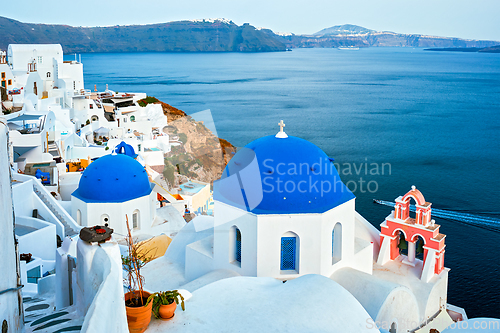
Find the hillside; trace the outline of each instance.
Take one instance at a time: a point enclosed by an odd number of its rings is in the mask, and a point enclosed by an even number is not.
[[[179,137],[183,144],[179,146],[172,147],[172,151],[168,153],[165,162],[164,174],[166,178],[171,186],[178,184],[180,180],[186,181],[187,177],[204,182],[211,183],[221,177],[223,169],[236,151],[236,147],[227,141],[217,137],[201,122],[195,120],[182,111],[153,97],[149,97],[139,101],[139,105],[145,105],[149,103],[160,104],[164,113],[167,117],[169,125],[168,129],[170,137]]]
[[[6,49],[9,43],[60,43],[66,53],[109,52],[251,52],[285,51],[285,47],[280,41],[248,24],[239,26],[230,21],[221,20],[181,21],[158,24],[103,27],[75,27],[64,25],[32,24],[24,23],[0,16],[0,49]]]
[[[375,32],[374,30],[369,29],[359,26],[350,24],[347,24],[343,25],[339,25],[324,29],[312,35],[316,36],[339,35],[365,34]]]

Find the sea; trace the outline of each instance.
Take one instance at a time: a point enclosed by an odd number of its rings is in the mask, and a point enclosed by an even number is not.
[[[500,219],[500,54],[440,52],[431,52],[418,48],[368,48],[357,50],[319,49],[295,49],[290,52],[258,53],[130,53],[82,54],[86,89],[104,90],[107,84],[111,90],[121,92],[144,92],[193,115],[208,109],[218,135],[239,148],[260,137],[277,133],[279,120],[284,120],[286,134],[310,140],[334,159],[343,180],[356,196],[356,210],[378,228],[393,208],[373,203],[373,199],[392,201],[415,185],[436,209]],[[465,308],[469,317],[500,317],[500,230],[475,223],[435,218],[446,238],[445,266],[450,268],[448,303]]]

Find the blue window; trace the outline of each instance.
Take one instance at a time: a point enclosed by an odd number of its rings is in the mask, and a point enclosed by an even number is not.
[[[332,230],[332,257],[334,257],[335,251],[335,230]]]
[[[295,270],[296,244],[296,237],[281,237],[281,270]]]
[[[237,227],[236,231],[235,256],[236,261],[241,263],[241,234],[239,229]]]
[[[32,270],[27,271],[27,282],[30,283],[38,283],[38,279],[41,278],[41,271],[40,266],[35,266],[37,267],[30,269]]]

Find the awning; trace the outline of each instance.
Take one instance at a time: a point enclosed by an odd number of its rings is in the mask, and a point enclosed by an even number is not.
[[[95,133],[100,134],[109,134],[110,130],[107,128],[101,127],[97,129],[93,132]]]
[[[37,120],[42,117],[44,116],[42,115],[24,114],[17,117],[9,119],[8,122],[17,121],[24,121]]]
[[[132,97],[128,97],[126,98],[111,98],[111,100],[114,104],[118,104],[126,102],[133,102],[133,98]]]

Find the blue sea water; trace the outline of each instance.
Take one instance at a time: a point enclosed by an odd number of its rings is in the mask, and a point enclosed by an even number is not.
[[[296,49],[291,52],[271,53],[152,53],[82,54],[86,88],[104,90],[106,83],[114,91],[144,92],[189,113],[211,109],[218,135],[237,146],[242,146],[262,136],[277,133],[279,119],[284,119],[287,134],[304,138],[316,144],[339,164],[341,177],[355,193],[357,210],[377,227],[390,212],[391,208],[374,204],[372,198],[391,201],[415,185],[436,208],[500,217],[500,54],[434,52],[405,48],[370,48],[357,51],[343,51],[335,49]],[[487,316],[500,317],[499,261],[500,233],[474,226],[446,220],[436,219],[446,237],[445,266],[450,268],[448,302],[465,308],[470,317]]]

